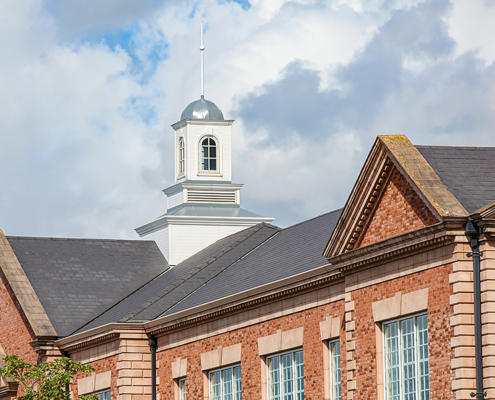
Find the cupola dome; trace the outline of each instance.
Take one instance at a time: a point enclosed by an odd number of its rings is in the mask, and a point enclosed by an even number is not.
[[[212,102],[204,99],[202,95],[200,99],[189,104],[181,114],[181,120],[188,119],[193,119],[216,120],[224,120],[223,114],[219,108]]]

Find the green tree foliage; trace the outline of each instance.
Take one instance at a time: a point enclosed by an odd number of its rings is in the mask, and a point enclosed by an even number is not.
[[[19,382],[24,395],[19,397],[18,400],[71,400],[70,392],[66,392],[65,388],[72,380],[76,373],[81,372],[87,375],[94,371],[94,367],[73,361],[68,358],[55,359],[53,362],[49,362],[38,364],[31,364],[26,362],[16,355],[7,355],[4,359],[5,366],[0,369],[0,374],[6,377],[10,377],[15,382]],[[79,396],[80,399],[91,400],[98,400],[98,396],[92,395],[88,396]]]

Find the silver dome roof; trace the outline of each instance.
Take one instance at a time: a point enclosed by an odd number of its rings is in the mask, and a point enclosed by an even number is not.
[[[224,120],[223,114],[219,108],[212,102],[204,99],[203,95],[200,99],[189,104],[181,114],[181,120],[188,119],[197,119],[220,120]]]

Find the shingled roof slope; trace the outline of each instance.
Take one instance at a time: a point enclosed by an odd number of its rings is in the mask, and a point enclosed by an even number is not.
[[[78,330],[80,332],[112,322],[123,322],[131,320],[137,321],[150,320],[173,306],[183,298],[196,290],[237,260],[247,254],[281,229],[265,223],[261,223],[229,236],[218,241],[175,266],[148,283],[83,327]]]
[[[439,146],[415,146],[422,155],[435,171],[448,188],[469,213],[472,213],[491,203],[495,202],[495,147],[461,147]]]
[[[157,316],[169,315],[185,310],[273,282],[328,264],[327,260],[322,254],[326,244],[337,222],[342,210],[340,209],[284,229],[266,241],[254,251],[232,265],[175,306]]]
[[[7,236],[7,239],[55,329],[59,336],[66,336],[104,311],[168,268],[168,264],[154,241],[138,240],[59,239],[55,238],[36,238]]]

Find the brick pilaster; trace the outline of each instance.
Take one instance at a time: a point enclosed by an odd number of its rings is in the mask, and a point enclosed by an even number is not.
[[[356,363],[354,359],[354,352],[356,347],[355,326],[354,315],[355,307],[354,303],[351,299],[351,292],[345,294],[345,319],[346,341],[346,350],[347,372],[347,399],[350,400],[354,399],[354,393],[356,389],[355,371],[356,367]]]
[[[452,369],[454,372],[454,379],[452,382],[452,389],[455,393],[456,399],[473,399],[470,395],[475,389],[475,360],[474,337],[474,321],[473,286],[472,263],[465,255],[470,249],[468,244],[458,244],[459,261],[453,264],[453,273],[449,275],[450,284],[452,285],[453,293],[450,297],[450,303],[453,308],[453,315],[450,322],[455,334],[451,340],[451,346],[454,350],[454,358],[452,361]]]

